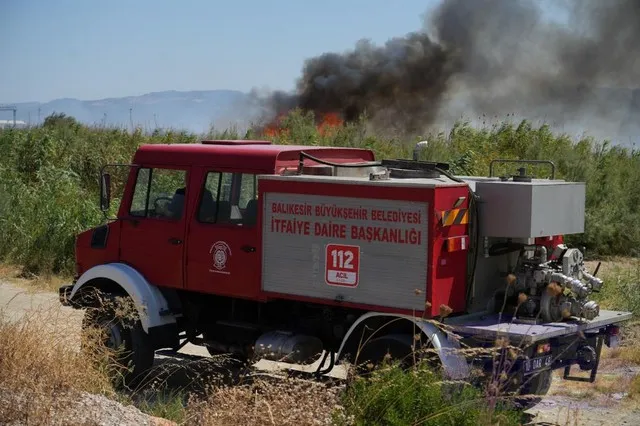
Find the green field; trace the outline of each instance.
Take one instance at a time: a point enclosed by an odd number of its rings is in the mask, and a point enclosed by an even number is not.
[[[128,163],[139,144],[193,142],[206,138],[270,138],[274,143],[363,147],[373,149],[378,158],[410,158],[416,139],[405,140],[374,134],[365,120],[319,132],[312,115],[293,111],[282,121],[282,132],[268,137],[252,132],[240,134],[232,130],[200,135],[183,132],[167,132],[145,135],[139,130],[132,133],[122,129],[90,127],[79,124],[72,118],[60,115],[48,117],[42,126],[20,130],[6,129],[0,131],[0,261],[11,262],[24,266],[26,272],[37,274],[69,274],[73,272],[74,235],[78,232],[101,223],[104,219],[98,208],[99,168],[106,163]],[[476,128],[464,122],[457,123],[449,133],[423,135],[430,143],[420,159],[449,162],[456,174],[488,175],[489,161],[496,158],[553,160],[556,164],[558,177],[573,181],[585,181],[587,185],[586,233],[569,238],[569,242],[586,247],[589,258],[612,255],[637,256],[640,243],[640,152],[610,145],[607,141],[597,141],[587,137],[576,141],[565,135],[553,134],[547,126],[534,127],[528,121],[517,123],[504,123],[485,128]],[[539,177],[547,176],[548,168],[531,169]],[[550,204],[549,210],[562,207]]]

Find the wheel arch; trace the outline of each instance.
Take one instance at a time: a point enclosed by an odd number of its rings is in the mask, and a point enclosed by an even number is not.
[[[357,351],[360,345],[370,339],[386,335],[407,334],[413,336],[420,333],[432,344],[442,364],[445,374],[452,379],[464,379],[470,376],[469,366],[464,356],[459,353],[460,345],[458,341],[431,321],[406,315],[373,312],[369,312],[361,316],[354,322],[345,335],[336,355],[336,360],[347,359]],[[364,333],[368,328],[372,333]]]
[[[92,267],[81,275],[73,286],[68,298],[71,303],[78,302],[73,299],[81,294],[84,289],[95,288],[101,291],[116,294],[127,295],[131,297],[137,309],[143,329],[148,333],[150,328],[172,324],[176,324],[176,317],[172,312],[168,301],[158,287],[149,283],[139,272],[130,266],[122,263],[111,263]]]

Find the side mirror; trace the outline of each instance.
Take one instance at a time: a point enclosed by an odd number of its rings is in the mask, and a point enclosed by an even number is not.
[[[111,186],[111,179],[110,174],[106,173],[101,174],[100,195],[100,207],[103,212],[107,212],[110,206]]]

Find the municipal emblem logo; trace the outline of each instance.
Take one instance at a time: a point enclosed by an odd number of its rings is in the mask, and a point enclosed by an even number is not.
[[[211,246],[210,253],[212,257],[213,267],[210,271],[212,272],[229,273],[229,272],[224,271],[227,265],[228,258],[231,256],[231,250],[229,246],[225,241],[219,241]]]

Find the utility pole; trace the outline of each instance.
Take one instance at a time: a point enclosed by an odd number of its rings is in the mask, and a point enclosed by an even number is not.
[[[129,111],[130,120],[131,132],[133,133],[134,128],[133,127],[132,112],[132,108],[130,108]]]

